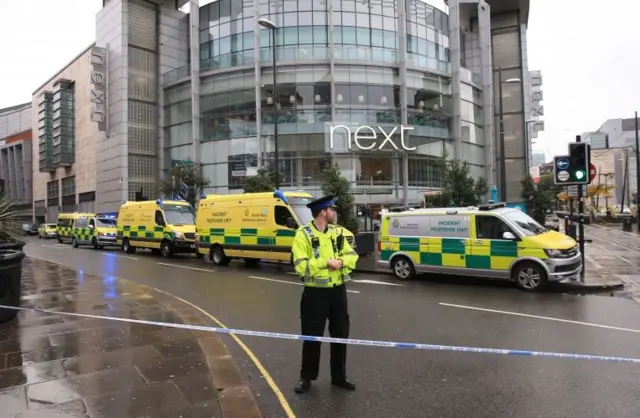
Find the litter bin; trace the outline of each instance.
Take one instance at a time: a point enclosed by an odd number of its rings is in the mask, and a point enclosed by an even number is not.
[[[623,231],[630,232],[632,232],[632,217],[628,216],[624,216],[622,221],[623,229]]]
[[[565,232],[566,235],[576,240],[577,234],[576,228],[576,224],[574,223],[570,223],[572,224],[567,225]]]
[[[20,306],[21,292],[22,260],[25,258],[25,253],[21,251],[0,249],[0,305],[11,306]],[[9,321],[15,318],[18,312],[17,310],[4,309],[0,309],[0,324]]]

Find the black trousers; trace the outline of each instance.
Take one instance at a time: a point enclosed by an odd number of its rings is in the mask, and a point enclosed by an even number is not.
[[[328,319],[330,336],[336,338],[348,338],[350,326],[346,288],[343,284],[332,288],[317,288],[305,287],[301,299],[301,326],[303,335],[316,336],[323,336],[327,319]],[[316,380],[318,376],[321,348],[321,342],[303,341],[301,379]],[[346,377],[346,354],[347,348],[346,344],[330,343],[330,355],[331,376],[333,381],[343,381]]]

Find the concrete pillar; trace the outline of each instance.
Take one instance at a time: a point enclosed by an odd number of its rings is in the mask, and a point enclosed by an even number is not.
[[[263,165],[263,159],[264,145],[262,135],[262,106],[261,102],[262,92],[262,82],[260,60],[261,44],[260,46],[261,38],[261,27],[257,24],[260,18],[258,2],[254,2],[254,63],[256,110],[256,120],[257,142],[258,149],[257,154],[257,165],[260,169]]]
[[[461,49],[465,47],[461,43],[460,28],[461,24],[460,19],[460,12],[461,2],[458,0],[451,0],[449,6],[449,40],[450,56],[452,79],[452,94],[453,114],[450,133],[453,139],[454,145],[454,153],[453,158],[456,160],[462,160],[461,116],[461,79],[460,75],[461,65]]]
[[[485,148],[485,177],[489,186],[497,185],[498,178],[495,169],[495,153],[497,149],[495,145],[494,113],[492,49],[490,7],[485,1],[481,1],[478,5],[478,22],[479,42],[481,65],[483,108],[483,129]]]
[[[400,93],[401,125],[408,125],[407,104],[407,90],[406,73],[407,69],[406,24],[406,1],[399,1],[397,10],[398,16],[398,29],[399,71]],[[402,159],[401,172],[403,183],[403,205],[407,206],[409,197],[408,184],[409,180],[408,169],[408,151],[401,150]]]
[[[201,162],[200,152],[201,144],[201,120],[200,97],[200,31],[199,0],[190,0],[190,51],[191,81],[192,126],[192,158],[196,169],[200,170]]]

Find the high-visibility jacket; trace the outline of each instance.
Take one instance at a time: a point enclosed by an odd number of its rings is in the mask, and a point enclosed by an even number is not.
[[[342,250],[338,248],[340,239],[339,238],[344,232],[342,226],[328,225],[326,232],[320,232],[311,222],[297,230],[292,247],[293,258],[295,270],[302,279],[305,286],[314,287],[335,287],[350,281],[350,274],[355,268],[359,256],[347,241],[346,237],[342,235]],[[342,260],[343,268],[336,270],[330,270],[326,261],[331,259]]]

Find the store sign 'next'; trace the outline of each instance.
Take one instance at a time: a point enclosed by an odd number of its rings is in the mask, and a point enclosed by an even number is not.
[[[91,89],[90,97],[91,103],[90,115],[91,121],[98,123],[98,128],[101,132],[106,130],[107,116],[107,49],[94,46],[91,50],[90,57],[91,71],[90,75]]]
[[[332,125],[330,128],[330,149],[334,149],[334,137],[335,131],[342,129],[346,131],[348,142],[348,150],[352,149],[352,141],[359,150],[369,151],[374,149],[381,150],[388,144],[396,150],[412,151],[418,149],[405,143],[405,131],[410,131],[414,129],[413,127],[407,127],[402,125],[391,128],[384,128],[380,126],[374,127],[365,125],[359,126],[352,132],[351,128],[345,125]],[[394,141],[393,135],[397,135],[399,129],[400,149]],[[394,139],[397,141],[397,137]]]

